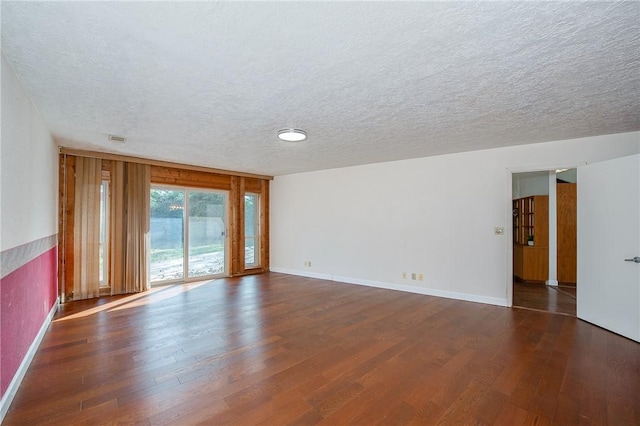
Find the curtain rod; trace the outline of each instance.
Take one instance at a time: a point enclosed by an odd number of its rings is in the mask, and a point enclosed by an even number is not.
[[[62,154],[73,155],[81,157],[97,158],[107,160],[111,160],[132,162],[154,166],[177,168],[187,170],[241,177],[255,178],[265,180],[273,180],[273,176],[239,172],[193,165],[144,158],[104,152],[92,151],[69,148],[60,146],[59,151]]]

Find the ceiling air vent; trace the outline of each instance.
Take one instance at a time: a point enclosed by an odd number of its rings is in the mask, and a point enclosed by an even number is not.
[[[109,135],[108,138],[109,141],[115,143],[124,143],[126,142],[126,138],[121,136],[113,135]]]

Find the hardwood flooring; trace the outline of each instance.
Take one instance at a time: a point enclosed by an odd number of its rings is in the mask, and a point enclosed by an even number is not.
[[[493,306],[273,273],[259,275],[153,289],[149,293],[64,304],[54,319],[5,418],[5,425],[61,424],[230,425],[384,424],[441,425],[462,424],[529,425],[640,425],[640,345],[570,316]]]
[[[513,306],[571,315],[576,316],[576,287],[566,286],[548,286],[542,283],[527,283],[519,282],[514,280],[513,287]]]

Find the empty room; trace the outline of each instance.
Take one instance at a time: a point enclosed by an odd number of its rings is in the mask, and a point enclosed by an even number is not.
[[[0,290],[0,422],[4,425],[71,424],[222,425],[402,424],[421,425],[640,425],[640,3],[633,1],[591,2],[89,2],[1,1]]]

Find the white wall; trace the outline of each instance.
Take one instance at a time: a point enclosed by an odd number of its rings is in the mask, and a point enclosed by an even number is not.
[[[536,172],[518,173],[513,175],[513,199],[517,199],[534,195],[549,195],[549,178],[548,171],[544,171],[540,172]]]
[[[1,145],[0,210],[0,252],[57,233],[58,154],[57,148],[43,120],[28,96],[4,55],[1,55],[1,77],[2,102]]]
[[[402,289],[416,292],[505,305],[507,301],[507,275],[510,269],[511,172],[549,170],[618,157],[640,152],[640,132],[621,134],[487,150],[275,177],[271,187],[271,270],[347,282]],[[402,279],[402,272],[424,274],[424,281]],[[505,227],[505,236],[494,235],[494,227]],[[305,267],[305,261],[311,261],[311,267]]]
[[[574,167],[574,169],[569,169],[563,172],[557,173],[557,178],[562,180],[566,182],[575,183],[577,183],[577,171]]]
[[[534,172],[518,173],[513,175],[513,199],[517,199],[534,195],[549,195],[549,179],[548,174],[545,170],[540,172]],[[573,168],[557,174],[557,178],[568,182],[577,183],[577,170]]]

